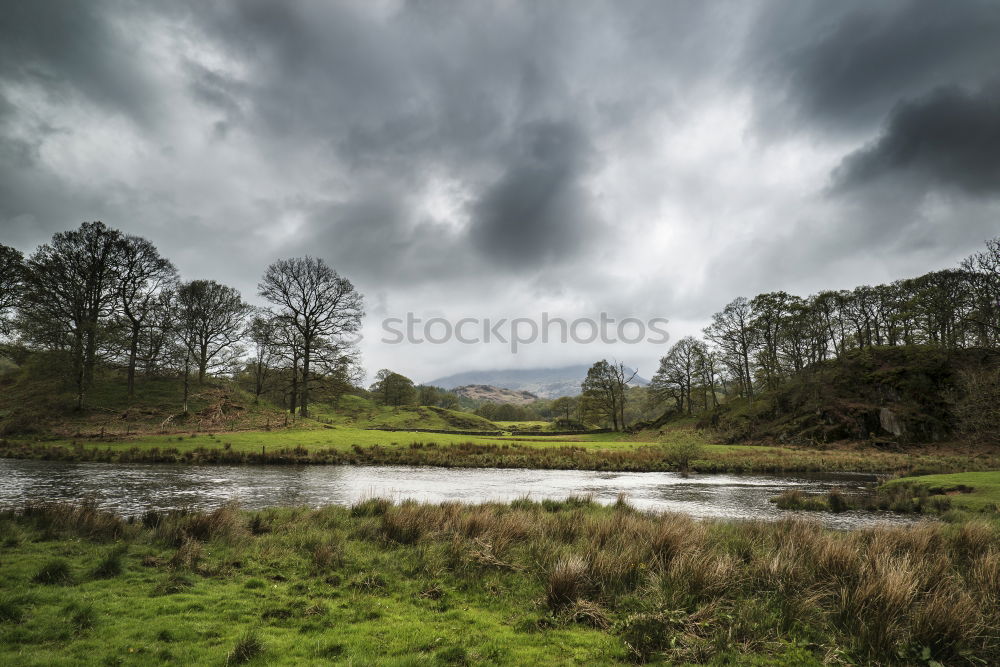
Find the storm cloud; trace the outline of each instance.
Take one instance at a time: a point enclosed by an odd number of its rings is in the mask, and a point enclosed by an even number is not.
[[[901,102],[891,113],[883,132],[873,144],[847,156],[835,173],[837,189],[844,191],[878,185],[881,180],[893,178],[913,179],[922,188],[954,188],[973,195],[987,195],[1000,193],[1000,87],[993,86],[978,93],[969,93],[957,87],[940,88],[917,100]]]
[[[368,368],[391,367],[419,380],[473,367],[581,363],[609,353],[587,347],[527,348],[515,358],[492,348],[380,346],[378,319],[411,311],[427,317],[562,315],[668,317],[675,337],[696,331],[730,299],[775,289],[801,293],[892,279],[952,265],[997,232],[1000,176],[996,63],[1000,61],[1000,5],[994,2],[755,2],[569,1],[463,3],[428,1],[327,2],[318,0],[146,3],[99,0],[91,2],[13,2],[0,16],[0,241],[28,252],[55,233],[93,219],[148,237],[190,278],[214,278],[236,286],[250,299],[265,265],[281,256],[322,255],[369,297],[364,353]],[[612,352],[648,373],[663,350],[637,346]]]

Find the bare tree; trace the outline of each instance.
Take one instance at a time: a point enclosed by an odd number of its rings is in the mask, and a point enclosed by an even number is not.
[[[129,399],[134,398],[136,368],[142,331],[149,325],[159,303],[158,298],[161,291],[169,288],[177,281],[177,273],[171,262],[161,256],[153,244],[144,238],[129,235],[120,238],[116,270],[118,302],[128,330],[127,390]]]
[[[263,393],[275,368],[275,363],[278,357],[277,348],[279,341],[278,323],[272,314],[263,311],[254,317],[249,324],[245,333],[245,337],[252,345],[249,367],[251,376],[253,378],[255,403],[259,403],[260,397]]]
[[[25,294],[21,309],[27,332],[39,342],[60,349],[69,348],[76,391],[76,403],[78,410],[83,407],[85,391],[92,385],[95,365],[103,331],[116,306],[117,298],[115,265],[118,260],[121,234],[99,222],[84,222],[78,230],[54,234],[51,244],[41,245],[28,260],[25,275]]]
[[[346,337],[359,331],[363,313],[363,299],[348,279],[342,277],[321,259],[308,257],[280,260],[269,266],[258,286],[260,295],[280,307],[278,316],[291,324],[301,336],[302,351],[300,415],[308,416],[311,365],[315,351],[326,341],[341,344],[347,343]]]
[[[208,371],[230,364],[239,351],[235,346],[240,341],[244,328],[244,322],[251,309],[244,301],[237,290],[210,280],[196,280],[180,285],[177,292],[178,310],[182,340],[188,351],[191,362],[198,368],[198,382],[203,383]]]
[[[658,370],[651,380],[651,388],[656,395],[674,397],[677,403],[678,410],[685,410],[689,416],[692,412],[692,388],[698,379],[699,357],[702,345],[690,335],[677,341],[660,361],[660,365]]]
[[[715,314],[711,325],[705,329],[706,337],[717,345],[724,355],[724,359],[737,373],[746,396],[753,402],[753,374],[750,360],[750,356],[754,349],[754,332],[752,327],[753,311],[750,303],[745,297],[738,297],[724,308],[722,312]]]
[[[18,304],[23,284],[24,272],[24,259],[22,253],[13,248],[0,244],[0,335],[8,335],[11,330],[9,315]]]

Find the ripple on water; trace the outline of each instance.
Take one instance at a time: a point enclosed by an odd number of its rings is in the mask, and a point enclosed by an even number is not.
[[[209,509],[234,499],[248,509],[285,505],[319,506],[332,504],[349,505],[367,497],[411,498],[423,502],[459,501],[463,502],[508,501],[523,497],[534,499],[563,499],[571,495],[591,495],[596,502],[611,503],[622,493],[640,510],[680,512],[704,519],[774,520],[789,516],[807,516],[835,528],[854,528],[876,524],[905,524],[915,522],[912,517],[879,512],[849,512],[838,514],[778,510],[769,499],[792,487],[807,493],[821,493],[835,487],[854,493],[872,493],[876,477],[858,474],[772,475],[682,474],[663,472],[635,473],[611,473],[603,471],[416,467],[406,466],[203,466],[181,465],[81,463],[0,459],[0,506],[13,507],[29,500],[76,500],[92,496],[101,506],[132,516],[148,509],[168,510],[187,507]]]

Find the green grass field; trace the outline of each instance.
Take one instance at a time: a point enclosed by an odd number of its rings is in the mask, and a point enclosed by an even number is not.
[[[938,495],[947,496],[952,506],[957,508],[978,511],[1000,508],[1000,471],[984,471],[982,472],[968,472],[930,475],[900,478],[886,483],[886,487],[897,487],[907,485],[924,489],[934,496]]]
[[[732,523],[695,521],[680,515],[648,515],[621,503],[607,507],[579,499],[480,505],[424,505],[370,500],[350,508],[277,508],[249,514],[228,506],[211,513],[147,514],[132,523],[87,506],[37,506],[0,514],[0,665],[307,664],[386,665],[669,664],[995,664],[1000,658],[1000,608],[995,590],[1000,572],[1000,529],[987,521],[839,532],[801,521]]]

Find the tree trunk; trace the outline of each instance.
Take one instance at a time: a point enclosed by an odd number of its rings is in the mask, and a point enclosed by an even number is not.
[[[135,379],[140,329],[138,324],[133,323],[131,333],[129,352],[128,372],[127,379],[127,395],[130,403],[134,397],[135,391]]]
[[[189,352],[185,359],[184,370],[183,395],[182,413],[186,415],[189,413],[189,407],[188,403],[189,397],[190,373],[190,354]]]
[[[310,361],[310,349],[311,341],[304,337],[303,346],[302,375],[302,385],[300,415],[308,418],[309,383]]]

